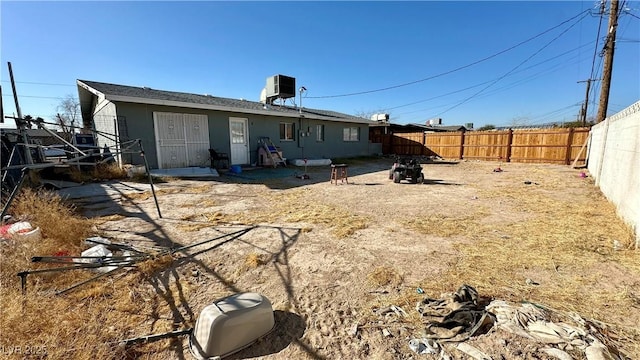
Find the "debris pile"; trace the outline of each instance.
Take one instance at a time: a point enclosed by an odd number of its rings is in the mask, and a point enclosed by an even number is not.
[[[629,359],[625,355],[620,353],[611,345],[607,337],[602,334],[594,322],[589,321],[574,313],[567,314],[537,304],[527,303],[513,305],[501,300],[495,300],[484,304],[479,299],[477,290],[468,285],[463,285],[454,294],[445,294],[438,299],[426,298],[416,304],[416,311],[420,313],[426,325],[420,336],[409,340],[409,347],[414,353],[422,355],[431,354],[441,359],[452,359],[447,351],[459,351],[472,359],[483,360],[492,358],[481,350],[465,342],[475,336],[496,331],[505,331],[534,341],[542,345],[539,351],[555,359],[565,360],[584,357],[588,360],[621,359]]]

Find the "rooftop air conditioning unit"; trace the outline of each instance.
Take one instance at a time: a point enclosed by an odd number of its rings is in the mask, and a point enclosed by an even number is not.
[[[427,121],[427,125],[430,126],[438,125],[442,125],[442,119],[440,118],[435,118]]]
[[[266,79],[266,97],[271,99],[278,98],[284,99],[296,97],[296,91],[295,78],[283,75],[275,75]]]
[[[379,113],[381,114],[374,114],[371,116],[371,120],[374,121],[381,122],[385,122],[385,123],[389,121],[389,114],[383,113]]]

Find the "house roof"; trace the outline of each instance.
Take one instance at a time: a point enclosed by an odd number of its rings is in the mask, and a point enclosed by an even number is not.
[[[111,101],[183,107],[187,108],[226,111],[250,114],[256,114],[299,118],[302,114],[306,118],[333,121],[370,124],[370,120],[342,113],[326,110],[303,108],[301,113],[298,108],[288,106],[268,105],[258,102],[241,99],[235,99],[188,93],[152,89],[147,87],[139,87],[106,83],[84,80],[77,80],[79,96],[84,118],[89,120],[91,111],[92,97],[104,98]]]
[[[413,123],[414,124],[409,124],[407,125],[412,126],[423,129],[425,131],[441,132],[454,131],[460,131],[467,130],[465,126],[461,125],[436,125],[430,126],[421,124],[417,124]]]

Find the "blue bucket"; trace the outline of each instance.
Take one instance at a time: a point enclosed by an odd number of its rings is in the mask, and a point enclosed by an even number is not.
[[[242,169],[240,165],[232,165],[230,168],[230,172],[237,174],[240,174],[242,171]]]

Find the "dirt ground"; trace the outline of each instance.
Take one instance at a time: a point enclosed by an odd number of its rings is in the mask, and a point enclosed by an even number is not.
[[[208,180],[172,180],[155,185],[162,218],[157,212],[148,184],[115,182],[65,190],[60,194],[73,197],[86,216],[99,219],[98,232],[109,238],[142,247],[177,246],[213,239],[245,228],[250,230],[237,238],[224,237],[176,255],[187,260],[157,274],[160,285],[154,289],[171,310],[139,325],[135,332],[118,335],[126,338],[191,327],[202,309],[216,299],[246,290],[263,294],[273,303],[277,328],[265,338],[230,358],[299,359],[430,359],[432,355],[417,355],[409,349],[408,340],[420,336],[423,327],[414,305],[425,296],[435,298],[464,284],[474,286],[482,297],[516,302],[531,301],[598,320],[615,328],[617,344],[632,358],[640,358],[637,325],[640,321],[640,271],[638,254],[632,247],[630,233],[589,177],[568,166],[465,161],[424,163],[425,184],[394,183],[387,178],[392,159],[350,160],[348,183],[330,184],[328,167],[308,167],[309,180],[293,177],[305,169],[247,170],[237,176],[226,175]],[[545,346],[497,329],[467,341],[495,359],[551,359],[539,350]],[[140,347],[137,357],[155,359],[190,359],[187,337],[168,340],[159,348]],[[408,312],[406,319],[376,315],[375,309],[396,305]],[[463,354],[449,347],[448,353],[455,359],[465,359]]]

